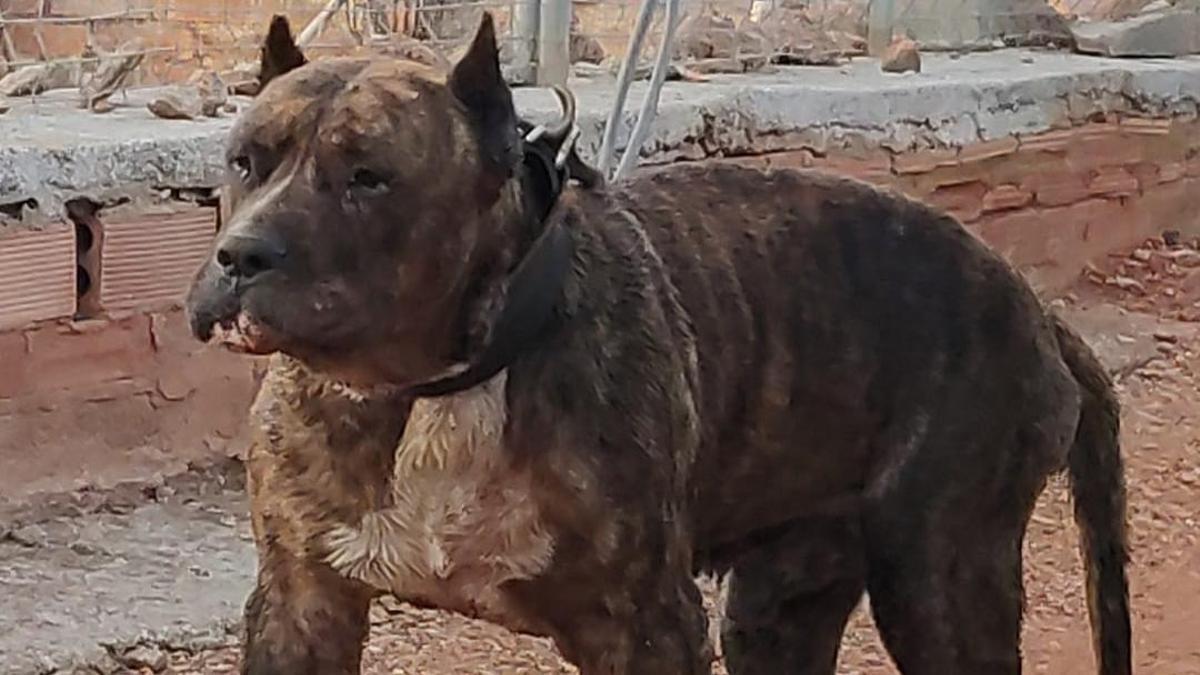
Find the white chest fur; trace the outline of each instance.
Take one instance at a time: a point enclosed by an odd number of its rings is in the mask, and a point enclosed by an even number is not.
[[[553,540],[541,525],[537,508],[530,495],[529,476],[512,468],[502,448],[506,417],[505,394],[506,375],[504,371],[488,382],[459,394],[415,402],[397,450],[391,488],[394,504],[387,509],[366,513],[358,525],[338,525],[324,537],[328,563],[344,575],[400,597],[485,615],[503,613],[499,587],[506,581],[531,578],[546,568],[553,553]]]

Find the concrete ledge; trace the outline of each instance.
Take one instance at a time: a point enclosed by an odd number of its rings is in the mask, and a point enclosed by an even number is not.
[[[1200,104],[1200,58],[1135,62],[1051,52],[1006,50],[958,57],[942,54],[927,54],[924,73],[906,76],[884,75],[874,60],[863,58],[844,68],[783,68],[771,75],[714,76],[709,84],[669,83],[664,89],[660,114],[645,155],[655,161],[763,152],[812,145],[868,144],[899,152],[960,145],[1065,127],[1108,113],[1150,117],[1197,116]],[[20,99],[0,121],[0,206],[34,199],[38,205],[22,223],[30,225],[61,219],[63,202],[78,196],[97,200],[152,197],[154,187],[216,187],[223,174],[222,147],[232,118],[185,121],[158,120],[144,108],[153,92],[131,92],[127,105],[101,117],[75,108],[73,91],[59,91],[40,97],[36,103]],[[597,150],[603,121],[611,105],[611,80],[574,82],[580,101],[584,154]],[[519,109],[532,120],[549,119],[556,111],[549,92],[523,88],[515,93]],[[630,99],[636,104],[644,90],[635,85]]]

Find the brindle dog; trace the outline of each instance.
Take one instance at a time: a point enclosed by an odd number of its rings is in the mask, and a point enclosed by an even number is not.
[[[241,351],[273,355],[251,415],[258,435],[249,457],[250,491],[260,564],[257,586],[247,604],[244,672],[253,675],[341,674],[358,672],[370,598],[381,591],[551,637],[584,674],[708,674],[712,665],[696,574],[731,573],[722,642],[733,674],[833,673],[844,624],[865,591],[890,653],[905,675],[1011,675],[1021,670],[1022,539],[1031,510],[1049,475],[1069,467],[1085,558],[1100,673],[1131,672],[1123,488],[1116,401],[1107,377],[1087,346],[1046,311],[1014,271],[946,214],[853,181],[813,173],[676,165],[609,186],[555,185],[527,148],[499,67],[492,21],[486,17],[471,47],[449,73],[393,58],[332,59],[305,64],[283,20],[274,23],[263,53],[266,86],[232,131],[228,152],[234,208],[187,300],[195,333]],[[530,146],[565,143],[558,128]]]

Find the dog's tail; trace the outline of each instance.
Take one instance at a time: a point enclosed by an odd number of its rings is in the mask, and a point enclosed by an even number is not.
[[[1062,356],[1080,386],[1082,402],[1079,424],[1068,457],[1069,476],[1072,488],[1075,519],[1080,532],[1087,577],[1087,596],[1095,650],[1100,675],[1130,675],[1132,671],[1131,632],[1126,566],[1128,559],[1126,524],[1126,494],[1119,443],[1119,406],[1110,379],[1094,353],[1074,331],[1056,318],[1057,337]]]

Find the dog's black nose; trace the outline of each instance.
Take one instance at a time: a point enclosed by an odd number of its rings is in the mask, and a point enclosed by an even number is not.
[[[229,277],[247,280],[263,273],[280,267],[286,253],[282,245],[260,236],[242,235],[234,235],[227,238],[219,247],[216,254],[217,262]]]

